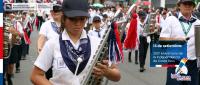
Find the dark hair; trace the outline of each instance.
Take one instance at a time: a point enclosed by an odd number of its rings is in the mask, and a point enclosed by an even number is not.
[[[33,17],[35,16],[34,13],[31,13],[30,16]]]
[[[122,8],[124,8],[123,3],[121,3],[118,5]]]
[[[58,13],[56,12],[61,12],[62,10],[62,9],[61,5],[57,4],[54,4],[53,7],[53,9],[49,11],[53,12]]]
[[[27,13],[28,12],[23,12],[22,15],[26,15]]]
[[[61,26],[59,32],[60,30],[60,33],[64,31],[65,27],[65,21],[67,17],[66,15],[65,17],[64,13],[61,18]]]
[[[168,11],[168,8],[164,8],[164,10]]]

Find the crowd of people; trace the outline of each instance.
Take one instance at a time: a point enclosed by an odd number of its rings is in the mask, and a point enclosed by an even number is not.
[[[192,81],[178,81],[171,79],[171,73],[175,73],[175,68],[168,68],[167,71],[166,85],[199,85],[199,68],[197,68],[197,57],[195,56],[194,31],[194,25],[200,25],[199,16],[200,10],[192,0],[182,0],[178,1],[177,6],[173,9],[163,8],[151,9],[147,7],[139,6],[134,6],[130,13],[127,13],[129,6],[125,6],[122,4],[117,4],[116,7],[103,7],[105,8],[90,7],[87,0],[65,0],[61,3],[57,3],[53,5],[53,9],[48,11],[44,10],[32,11],[5,11],[4,20],[11,22],[12,26],[8,29],[11,34],[20,37],[20,39],[13,43],[11,50],[11,54],[8,59],[4,59],[4,85],[14,85],[12,82],[13,73],[15,67],[15,73],[21,72],[20,68],[20,60],[25,60],[29,53],[30,37],[32,31],[38,31],[39,35],[37,42],[37,50],[38,56],[34,64],[31,76],[31,80],[33,84],[42,85],[78,85],[82,84],[81,81],[87,73],[88,69],[84,69],[89,66],[89,63],[93,61],[92,57],[95,53],[101,40],[103,40],[107,30],[111,24],[114,17],[117,21],[126,20],[122,23],[118,23],[121,37],[121,42],[123,45],[123,49],[128,52],[127,60],[130,64],[132,61],[132,52],[134,52],[134,63],[139,65],[139,72],[145,72],[146,68],[145,67],[146,58],[151,56],[147,56],[148,49],[150,42],[155,42],[159,40],[186,40],[188,37],[187,44],[187,55],[188,61],[186,64]],[[93,75],[98,78],[103,76],[112,81],[118,81],[122,78],[117,64],[113,62],[110,65],[108,59],[106,59],[96,65],[93,69]],[[151,23],[151,16],[156,16],[152,18],[155,20],[153,28],[148,27]]]

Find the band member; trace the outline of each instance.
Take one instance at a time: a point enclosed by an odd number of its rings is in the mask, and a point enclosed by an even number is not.
[[[39,32],[38,45],[38,52],[39,54],[46,41],[57,36],[58,36],[60,29],[59,29],[61,25],[61,19],[62,13],[61,6],[59,5],[54,5],[53,8],[53,10],[51,10],[52,19],[49,20],[42,24],[41,28]]]
[[[175,72],[175,68],[168,68],[167,71],[167,78],[166,85],[199,85],[198,80],[198,74],[197,63],[197,59],[195,55],[195,42],[194,29],[194,25],[198,25],[200,24],[200,20],[193,16],[192,14],[194,7],[195,9],[195,3],[192,1],[194,0],[180,0],[177,4],[180,11],[177,14],[177,16],[171,16],[167,18],[165,22],[165,26],[163,26],[162,32],[161,30],[160,40],[186,40],[186,38],[189,38],[189,40],[187,40],[187,55],[188,61],[186,62],[186,66],[188,70],[188,76],[191,76],[191,81],[178,81],[174,79],[171,78],[171,74],[174,74]]]
[[[27,12],[23,12],[22,15],[22,23],[24,30],[23,29],[24,33],[24,38],[22,46],[22,55],[21,59],[24,60],[26,60],[26,55],[28,55],[29,51],[30,37],[31,33],[33,30],[33,26],[32,26],[30,18],[27,16]]]
[[[101,18],[99,16],[95,16],[93,19],[93,29],[88,31],[88,35],[98,37],[96,38],[103,39],[103,36],[105,32],[105,28],[101,28]]]
[[[89,16],[88,9],[89,8],[87,0],[64,0],[62,6],[63,12],[64,14],[62,18],[61,28],[62,32],[60,35],[53,39],[48,40],[43,48],[34,64],[33,73],[32,71],[31,79],[32,83],[38,85],[71,85],[74,83],[80,83],[83,78],[83,76],[87,76],[87,72],[91,69],[84,69],[89,66],[90,62],[92,61],[92,57],[95,53],[95,52],[98,48],[99,39],[87,35],[85,29],[84,31],[84,26]],[[102,62],[104,63],[98,63],[97,66],[92,69],[95,76],[99,77],[100,76],[104,76],[113,81],[119,81],[120,79],[120,74],[119,70],[115,64],[112,64],[111,67],[108,67],[108,61],[106,60]],[[48,81],[44,76],[44,74],[51,66],[53,71],[53,76]],[[77,72],[75,73],[76,68]]]
[[[138,17],[136,12],[135,9],[132,11],[131,18],[130,24],[129,22],[126,27],[127,29],[128,27],[127,31],[127,34],[124,41],[124,48],[128,49],[129,53],[128,54],[128,61],[131,62],[132,62],[131,58],[132,50],[135,50],[135,64],[138,64],[137,57],[138,59],[138,49],[139,41],[138,43],[139,39],[138,41],[139,37],[138,36],[139,32],[137,28],[139,28],[137,26],[138,20],[137,22],[137,17]]]
[[[52,38],[54,38],[59,35],[60,31],[60,29],[59,29],[61,25],[61,21],[62,11],[61,5],[56,4],[53,6],[53,10],[51,10],[52,19],[51,19],[47,21],[43,24],[42,25],[39,33],[38,44],[38,52],[39,54],[42,49],[46,41]],[[51,78],[52,76],[52,69],[49,69],[46,73],[46,75],[45,75],[47,79]]]
[[[139,45],[139,58],[140,70],[138,71],[143,72],[145,70],[144,66],[145,64],[146,56],[148,48],[147,35],[144,30],[147,28],[145,28],[146,26],[145,27],[146,23],[145,20],[147,15],[146,12],[142,11],[139,11],[138,15],[139,15],[138,29],[139,31],[139,42],[140,40]]]
[[[110,22],[107,14],[103,14],[102,16],[103,16],[101,27],[104,28],[108,28],[111,23]]]
[[[20,71],[20,63],[22,55],[23,49],[23,45],[25,44],[24,41],[24,37],[23,39],[24,33],[24,30],[23,33],[23,34],[20,35],[19,33],[20,37],[20,40],[17,45],[19,45],[18,48],[18,53],[17,57],[18,55],[17,59],[18,58],[15,66],[16,70],[15,73],[19,73]],[[20,15],[16,15],[15,17],[15,21],[12,23],[16,24],[14,23],[20,23],[15,25],[17,26],[13,26],[17,28],[18,28],[17,25],[21,28],[19,29],[22,29],[23,30],[23,25],[21,20],[21,16]],[[17,29],[17,31],[18,31],[18,30]]]
[[[7,70],[6,74],[7,72],[7,77],[8,85],[12,85],[13,84],[11,78],[12,74],[13,76],[14,64],[18,62],[19,62],[19,54],[20,56],[19,52],[19,48],[21,47],[19,47],[21,43],[21,38],[23,35],[23,28],[21,24],[19,23],[21,22],[16,21],[15,18],[15,14],[11,12],[8,16],[11,21],[11,23],[14,25],[7,30],[12,34],[12,42],[13,40],[12,44],[13,43],[12,45],[11,52],[10,56],[8,60],[8,66]]]

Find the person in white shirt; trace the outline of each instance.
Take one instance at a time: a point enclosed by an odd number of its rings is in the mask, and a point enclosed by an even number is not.
[[[61,21],[62,11],[61,5],[57,4],[56,3],[53,7],[53,10],[51,10],[52,19],[49,20],[42,24],[41,28],[39,32],[38,45],[37,43],[38,47],[38,52],[39,54],[42,49],[46,41],[48,41],[48,40],[56,37],[59,36],[60,32]],[[47,79],[51,78],[52,76],[52,69],[50,68],[46,73],[46,75],[45,75]]]
[[[53,6],[53,10],[51,11],[52,19],[49,20],[42,24],[41,28],[39,32],[38,44],[37,43],[38,47],[37,45],[38,49],[38,52],[39,54],[46,41],[59,35],[59,28],[61,25],[61,17],[62,15],[61,6],[56,4],[56,5]]]
[[[177,16],[171,16],[167,18],[165,22],[166,22],[165,25],[162,30],[160,36],[160,40],[186,40],[187,37],[190,40],[187,40],[187,55],[188,61],[186,62],[186,66],[188,70],[188,76],[191,76],[191,81],[176,81],[176,80],[171,78],[171,74],[174,74],[175,72],[175,68],[168,68],[167,71],[167,78],[166,85],[199,85],[198,78],[197,60],[195,53],[195,44],[194,27],[195,25],[199,25],[200,24],[200,20],[199,20],[195,17],[192,14],[193,10],[195,7],[195,3],[191,0],[180,0],[178,3],[178,7],[180,10],[177,14]]]
[[[114,17],[114,14],[113,10],[110,9],[112,8],[108,9],[108,16],[110,19]]]
[[[93,19],[93,29],[88,31],[88,35],[96,37],[100,39],[102,39],[104,34],[105,34],[105,28],[101,28],[101,18],[99,16],[95,16]]]
[[[111,23],[108,19],[109,19],[107,14],[103,14],[102,16],[103,16],[101,27],[104,28],[108,28]]]
[[[62,5],[63,13],[61,28],[62,32],[60,35],[53,39],[48,40],[45,45],[34,64],[33,73],[32,71],[31,79],[32,83],[36,85],[80,85],[84,82],[83,78],[87,77],[89,70],[93,70],[94,75],[97,77],[104,76],[113,81],[119,81],[120,79],[120,74],[119,70],[115,64],[112,64],[111,67],[108,67],[108,61],[103,61],[102,63],[98,63],[93,69],[88,69],[89,66],[92,61],[99,44],[100,43],[98,38],[92,37],[87,35],[85,29],[84,31],[84,26],[89,16],[88,10],[89,6],[88,5],[87,0],[64,0]],[[53,77],[48,80],[44,77],[44,73],[51,67],[53,67]]]
[[[139,11],[138,14],[139,18],[138,23],[139,39],[139,58],[140,70],[138,71],[143,72],[147,69],[144,68],[146,59],[146,56],[148,48],[149,43],[148,42],[148,38],[146,32],[145,34],[145,29],[147,29],[146,26],[147,25],[145,21],[147,15],[145,11]]]
[[[20,53],[20,49],[21,39],[23,37],[24,31],[23,33],[23,28],[21,23],[15,19],[16,14],[15,16],[15,14],[11,12],[11,13],[8,14],[9,19],[10,19],[13,26],[14,27],[10,27],[7,29],[12,35],[12,44],[11,53],[8,59],[8,63],[7,72],[6,71],[7,75],[7,81],[9,85],[12,85],[12,82],[11,77],[13,73],[14,68],[14,64],[19,63],[20,58],[19,60],[20,56],[21,58],[19,51]]]

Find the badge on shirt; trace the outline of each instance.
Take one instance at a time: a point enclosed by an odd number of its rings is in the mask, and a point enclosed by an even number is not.
[[[64,62],[62,57],[60,57],[59,59],[58,57],[57,63],[57,67],[60,68],[65,68],[66,66]]]

